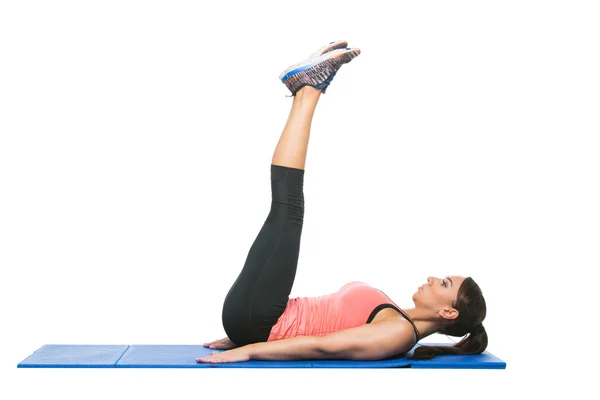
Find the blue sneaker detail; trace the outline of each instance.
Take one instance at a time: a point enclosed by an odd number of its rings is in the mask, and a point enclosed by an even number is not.
[[[318,61],[313,63],[305,65],[291,71],[284,75],[285,76],[281,79],[283,83],[284,82],[290,77],[300,72],[310,68],[319,63],[321,61]]]
[[[285,70],[279,75],[279,79],[283,81],[284,75],[288,74],[292,69],[296,69],[300,65],[310,62],[326,53],[339,49],[344,49],[348,46],[348,42],[343,40],[333,41],[326,45],[320,48],[312,54],[305,60],[302,62],[289,67]]]
[[[344,47],[344,49],[331,49],[335,46],[325,46],[321,49],[327,49],[316,52],[319,56],[312,57],[301,63],[291,66],[280,74],[280,80],[284,83],[294,96],[299,89],[304,86],[311,86],[322,91],[323,95],[331,83],[341,66],[349,62],[361,53],[360,49],[356,48]],[[338,47],[338,42],[332,42]]]

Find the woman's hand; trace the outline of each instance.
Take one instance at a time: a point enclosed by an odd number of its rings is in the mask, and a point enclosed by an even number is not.
[[[213,349],[224,350],[228,350],[237,347],[228,337],[222,339],[207,343],[204,343],[204,347]]]
[[[209,356],[198,358],[195,360],[199,363],[221,363],[240,362],[249,361],[250,359],[249,346],[238,347],[238,348],[226,351],[220,352],[214,352]]]

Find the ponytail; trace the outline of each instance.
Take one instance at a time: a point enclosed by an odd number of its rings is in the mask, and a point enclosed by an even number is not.
[[[469,355],[480,354],[487,348],[488,340],[487,333],[482,324],[480,324],[465,337],[457,343],[451,346],[432,346],[422,345],[416,348],[412,356],[406,358],[418,360],[425,359],[431,359],[439,355],[453,354],[462,355]]]

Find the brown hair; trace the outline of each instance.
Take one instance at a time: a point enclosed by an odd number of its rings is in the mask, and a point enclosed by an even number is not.
[[[482,353],[486,349],[488,342],[487,334],[482,324],[486,314],[486,304],[480,288],[472,278],[468,277],[463,282],[459,288],[456,301],[451,305],[459,312],[459,316],[453,321],[441,329],[438,333],[460,337],[469,334],[453,346],[430,346],[424,345],[416,348],[413,355],[407,358],[412,359],[431,359],[438,355],[451,354],[461,354],[466,355]]]

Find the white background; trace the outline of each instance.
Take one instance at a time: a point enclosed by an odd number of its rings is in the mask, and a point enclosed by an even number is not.
[[[505,399],[511,395],[582,394],[588,391],[592,374],[589,328],[594,322],[599,260],[600,148],[599,7],[593,1],[428,1],[424,2],[340,1],[265,2],[123,1],[5,1],[0,7],[0,231],[1,399],[207,398],[211,396],[296,399],[347,396],[476,398]],[[339,71],[315,112],[305,175],[306,214],[294,297],[331,293],[350,280],[363,280],[383,290],[402,307],[412,307],[411,295],[427,276],[471,275],[483,289],[488,306],[489,351],[507,362],[507,370],[254,370],[250,369],[104,370],[16,369],[18,363],[44,344],[196,344],[223,337],[220,316],[222,302],[268,212],[270,204],[270,159],[293,102],[278,76],[283,69],[306,58],[321,45],[343,38],[363,53]],[[432,336],[430,341],[449,341],[447,337]]]

